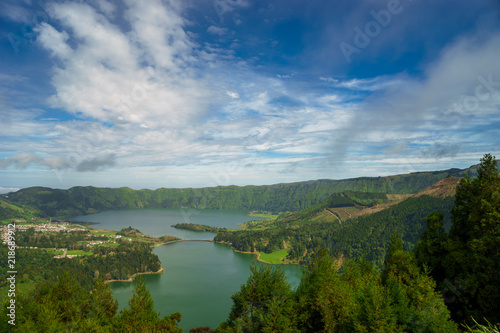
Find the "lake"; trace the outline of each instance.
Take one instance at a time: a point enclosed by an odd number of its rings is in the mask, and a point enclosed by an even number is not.
[[[181,327],[187,332],[192,328],[202,326],[216,327],[221,322],[227,319],[232,303],[231,297],[249,277],[251,264],[256,261],[254,255],[235,252],[226,245],[207,242],[189,241],[158,246],[153,250],[158,256],[165,270],[163,274],[142,275],[155,303],[155,308],[162,316],[175,312],[182,312]],[[115,230],[130,226],[152,236],[172,235],[185,239],[213,239],[214,233],[202,233],[172,228],[171,225],[178,223],[193,223],[221,227],[236,228],[238,223],[259,219],[248,215],[243,211],[159,209],[128,209],[107,211],[97,214],[77,217],[72,220],[83,222],[97,222],[96,228]],[[111,286],[120,309],[126,306],[135,286],[135,282],[112,282]],[[299,284],[303,268],[297,265],[281,265],[290,284],[295,287]]]

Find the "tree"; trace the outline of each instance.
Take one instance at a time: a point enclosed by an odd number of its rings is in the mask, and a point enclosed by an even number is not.
[[[112,291],[108,284],[105,283],[102,277],[98,277],[94,282],[94,287],[90,294],[91,294],[90,307],[94,317],[99,321],[100,326],[107,326],[111,324],[116,314],[118,306],[118,302],[113,298]]]
[[[303,274],[300,284],[295,293],[296,301],[298,327],[304,332],[341,331],[345,330],[349,331],[352,327],[350,319],[354,313],[355,301],[351,286],[344,280],[342,275],[339,274],[340,262],[332,259],[326,248],[317,247],[308,268]]]
[[[385,268],[382,274],[382,280],[384,284],[390,287],[393,296],[397,296],[394,300],[396,312],[399,316],[397,319],[401,326],[398,331],[405,330],[420,332],[457,332],[456,324],[450,320],[450,313],[440,295],[435,291],[436,287],[435,281],[425,272],[421,270],[417,264],[415,257],[409,252],[404,251],[401,240],[397,234],[393,234],[387,257],[385,264]],[[410,312],[404,310],[410,308]]]
[[[479,318],[484,317],[493,322],[500,322],[500,178],[494,157],[487,153],[481,160],[476,179],[468,176],[461,180],[458,186],[454,206],[451,212],[451,226],[448,239],[445,244],[446,254],[443,260],[447,281],[453,281],[458,289],[455,293],[456,297],[449,305],[457,321],[467,320],[472,316]]]
[[[437,211],[430,214],[426,219],[426,228],[421,235],[418,243],[414,250],[417,261],[421,266],[426,265],[431,269],[431,274],[436,281],[440,281],[444,279],[444,270],[442,264],[442,262],[446,252],[444,244],[447,238],[447,235],[444,229],[445,217],[443,213],[439,211]]]
[[[293,315],[293,302],[290,286],[287,281],[283,271],[278,266],[274,266],[258,264],[253,264],[250,268],[251,274],[246,283],[239,288],[241,289],[232,296],[233,304],[228,320],[220,325],[218,331],[240,331],[240,330],[252,332],[291,332],[294,324]]]
[[[180,313],[176,313],[160,318],[159,314],[154,308],[154,302],[143,278],[139,275],[134,292],[128,303],[128,308],[123,309],[117,318],[116,323],[117,328],[119,331],[130,332],[183,332],[177,325],[181,318]]]

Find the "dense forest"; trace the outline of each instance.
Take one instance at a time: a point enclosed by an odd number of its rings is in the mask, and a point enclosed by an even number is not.
[[[417,242],[419,236],[425,229],[425,217],[436,210],[449,212],[453,204],[453,197],[439,198],[425,195],[408,199],[388,209],[369,215],[350,219],[341,224],[339,222],[307,223],[308,219],[331,204],[330,200],[290,216],[275,220],[275,228],[267,228],[263,230],[225,231],[219,232],[214,240],[223,243],[230,243],[232,247],[240,251],[249,252],[256,251],[270,253],[283,249],[287,247],[289,260],[305,264],[316,246],[320,244],[327,249],[334,255],[343,255],[352,258],[359,258],[364,255],[371,261],[380,267],[383,263],[388,247],[391,235],[395,230],[401,235],[406,249],[411,249]],[[351,205],[346,200],[344,204]],[[301,225],[297,229],[297,224]]]
[[[326,199],[333,194],[347,191],[406,194],[414,194],[435,183],[449,176],[462,176],[467,172],[475,172],[476,166],[465,170],[455,169],[432,172],[425,172],[386,177],[366,177],[342,180],[320,180],[286,184],[280,184],[261,186],[222,186],[194,189],[190,188],[180,189],[135,190],[128,188],[117,188],[74,187],[67,190],[63,190],[40,187],[27,188],[0,196],[1,200],[16,207],[32,207],[41,217],[65,217],[95,213],[107,209],[132,208],[180,208],[219,209],[228,210],[235,209],[252,211],[256,210],[269,211],[298,211],[316,204]]]

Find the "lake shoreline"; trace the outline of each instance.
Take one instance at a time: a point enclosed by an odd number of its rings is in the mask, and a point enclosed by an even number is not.
[[[129,279],[116,279],[106,280],[105,283],[120,282],[133,282],[136,277],[140,275],[155,274],[161,274],[165,272],[165,270],[162,266],[157,272],[150,271],[146,272],[141,272],[133,274]]]
[[[240,253],[248,254],[252,254],[255,255],[257,261],[268,264],[277,265],[297,265],[301,266],[300,263],[296,262],[289,262],[273,263],[265,261],[261,259],[260,260],[261,252],[256,251],[252,252],[246,251],[241,251],[236,249],[231,246],[231,243],[225,242],[215,242],[214,240],[214,243],[220,244],[224,244],[226,245],[234,251]]]

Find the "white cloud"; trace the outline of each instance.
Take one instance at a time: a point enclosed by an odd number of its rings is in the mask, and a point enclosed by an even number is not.
[[[61,182],[70,186],[92,181],[88,170],[103,184],[122,186],[125,182],[146,181],[153,187],[168,186],[170,182],[177,182],[179,186],[193,186],[206,179],[208,174],[236,161],[244,172],[231,174],[231,183],[255,183],[257,175],[262,177],[258,182],[340,177],[331,166],[340,161],[356,165],[353,155],[361,156],[372,163],[393,158],[394,163],[416,146],[423,147],[415,160],[425,162],[449,152],[462,157],[460,147],[449,142],[463,142],[464,138],[449,130],[451,125],[460,130],[470,129],[467,139],[493,132],[477,134],[472,127],[499,118],[497,95],[484,99],[474,111],[463,109],[457,119],[466,114],[470,121],[452,124],[448,117],[453,111],[452,106],[463,97],[474,97],[479,75],[495,83],[500,81],[494,55],[499,53],[497,37],[481,44],[469,38],[450,46],[434,64],[428,67],[423,78],[411,79],[404,74],[363,79],[344,79],[322,76],[322,91],[304,88],[311,83],[288,79],[294,75],[266,75],[252,68],[252,59],[238,59],[237,53],[214,44],[197,44],[196,35],[186,33],[180,2],[154,0],[144,3],[127,0],[124,8],[126,27],[116,25],[118,11],[106,1],[94,0],[94,7],[85,2],[54,3],[47,9],[51,16],[50,24],[41,24],[38,29],[38,43],[51,53],[55,63],[51,82],[55,91],[49,101],[51,106],[63,109],[75,115],[77,120],[67,121],[38,120],[40,113],[9,109],[8,125],[0,124],[4,134],[15,139],[4,152],[0,165],[4,169],[41,167],[51,169]],[[245,1],[218,1],[223,15],[248,5]],[[3,75],[6,79],[20,83],[24,78]],[[216,25],[208,28],[213,33],[221,32]],[[428,142],[439,138],[437,146]],[[164,184],[154,182],[163,176]],[[482,98],[488,90],[481,89]]]
[[[227,28],[223,28],[211,25],[207,30],[207,32],[212,33],[210,34],[223,35],[225,34],[229,31],[228,30]]]
[[[96,0],[94,1],[98,4],[97,5],[102,12],[109,17],[114,17],[114,14],[116,10],[116,6],[111,2],[106,0]]]
[[[338,88],[344,88],[356,91],[372,91],[383,90],[395,85],[402,83],[402,80],[395,77],[380,76],[375,78],[365,79],[355,79],[341,81],[341,80],[330,78],[321,78],[319,79],[330,83],[334,83],[334,86]]]
[[[234,99],[238,99],[240,97],[238,93],[234,92],[226,91],[226,94]]]
[[[224,20],[224,14],[233,12],[239,8],[243,8],[249,6],[249,2],[244,0],[215,0],[214,5],[215,8],[218,15],[222,23]]]
[[[3,1],[0,5],[0,16],[6,17],[15,22],[25,23],[31,21],[33,13],[27,9],[21,6],[8,3],[7,1]]]
[[[332,151],[339,156],[339,160],[346,160],[353,147],[363,147],[367,150],[386,145],[393,146],[403,141],[408,142],[410,148],[401,150],[385,150],[386,154],[398,155],[407,154],[409,149],[413,150],[417,160],[424,155],[439,158],[445,153],[455,157],[465,153],[464,147],[470,147],[470,141],[485,142],[487,133],[480,127],[500,120],[498,111],[500,107],[500,69],[497,64],[496,54],[500,54],[500,37],[492,34],[487,38],[476,36],[463,38],[444,49],[440,57],[427,67],[423,77],[412,79],[406,76],[382,77],[366,80],[356,80],[333,82],[334,86],[359,90],[378,91],[361,102],[357,104],[357,110],[351,122],[336,132],[341,139],[332,144]],[[426,150],[422,143],[427,140],[439,141],[442,149]],[[473,139],[468,135],[456,136],[457,130],[463,133],[470,132],[484,137]],[[476,146],[477,150],[486,149],[496,150],[492,141],[490,148]],[[492,82],[485,85],[481,81]],[[470,101],[470,106],[463,101]]]
[[[71,58],[73,52],[71,48],[67,43],[69,37],[66,32],[59,32],[53,27],[46,23],[42,23],[40,27],[34,30],[41,32],[37,40],[43,45],[47,47],[51,51],[53,56],[58,57],[63,59],[67,59]]]
[[[170,127],[185,126],[204,114],[210,92],[208,86],[203,80],[192,73],[190,65],[194,60],[192,53],[193,43],[183,29],[184,21],[175,10],[173,3],[164,4],[159,1],[153,1],[141,6],[135,1],[129,1],[127,14],[132,30],[127,34],[88,5],[76,3],[54,4],[48,9],[53,18],[61,22],[64,30],[59,32],[48,24],[42,24],[39,28],[38,42],[62,62],[63,66],[55,67],[52,82],[57,92],[50,100],[52,106],[61,108],[78,115],[113,123],[130,123],[152,127],[165,126]]]

